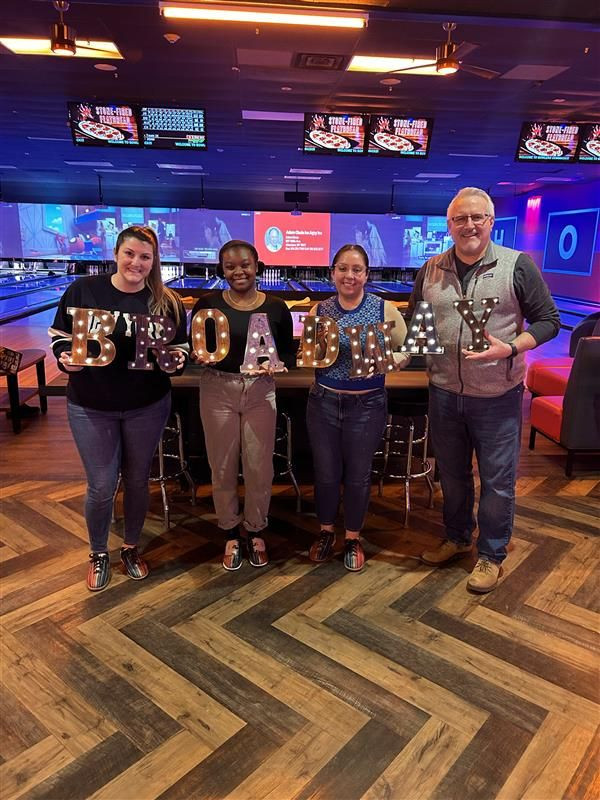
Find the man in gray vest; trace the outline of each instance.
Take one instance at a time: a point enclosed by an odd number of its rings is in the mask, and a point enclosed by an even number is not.
[[[413,309],[420,300],[431,304],[440,345],[444,346],[444,353],[427,357],[430,386],[429,411],[432,439],[444,497],[443,515],[446,539],[436,548],[422,553],[423,562],[437,567],[470,552],[476,523],[474,512],[473,452],[477,457],[481,486],[478,514],[478,561],[467,583],[468,589],[481,593],[490,592],[498,583],[513,527],[516,474],[520,448],[525,352],[557,336],[560,326],[559,314],[539,270],[527,254],[490,242],[495,210],[490,196],[479,188],[462,188],[447,207],[448,228],[455,246],[426,262],[417,275],[410,305]],[[484,327],[477,324],[487,312],[483,299],[497,297],[486,304],[493,309]],[[455,302],[473,300],[472,304],[463,303],[457,308]],[[481,351],[483,336],[488,348]]]

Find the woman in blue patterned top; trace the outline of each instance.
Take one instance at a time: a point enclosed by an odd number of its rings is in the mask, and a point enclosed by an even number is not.
[[[316,370],[315,383],[310,390],[307,412],[307,426],[313,452],[316,510],[321,530],[310,550],[310,559],[316,562],[326,561],[331,555],[335,544],[334,521],[339,506],[341,485],[344,485],[345,567],[351,571],[360,571],[364,564],[364,554],[360,541],[360,532],[366,516],[370,493],[372,459],[386,427],[387,403],[383,374],[371,370],[365,377],[350,377],[352,366],[351,342],[343,328],[362,325],[361,344],[364,352],[367,325],[387,321],[396,323],[390,332],[394,351],[404,342],[406,327],[399,311],[393,304],[365,291],[365,285],[368,279],[369,258],[360,244],[346,244],[334,256],[331,274],[337,294],[313,307],[311,314],[328,316],[336,320],[339,330],[339,355],[330,367]],[[317,359],[324,353],[324,341],[317,339]],[[401,366],[408,357],[394,352],[394,360]]]

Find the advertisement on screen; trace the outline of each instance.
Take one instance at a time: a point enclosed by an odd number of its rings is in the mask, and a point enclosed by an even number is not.
[[[369,155],[413,157],[422,158],[427,157],[431,136],[432,120],[423,118],[419,119],[408,118],[400,116],[380,115],[371,115],[369,129],[367,151]]]
[[[588,124],[581,126],[580,145],[577,157],[578,162],[596,163],[600,163],[600,124]]]
[[[258,212],[254,212],[254,242],[259,254],[259,258],[267,265],[280,266],[302,265],[307,266],[324,266],[329,263],[330,243],[330,213],[304,213],[300,216],[293,216],[288,212]]]
[[[76,145],[140,146],[140,141],[136,111],[129,105],[82,103],[68,103],[69,118],[73,140]]]
[[[303,148],[305,153],[355,155],[364,155],[367,119],[364,115],[350,114],[306,113],[304,120],[304,143]]]
[[[568,122],[563,123],[527,122],[523,124],[516,156],[516,161],[569,162],[574,162],[579,141],[580,125]]]

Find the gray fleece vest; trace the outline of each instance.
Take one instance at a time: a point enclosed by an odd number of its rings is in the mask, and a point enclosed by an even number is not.
[[[432,304],[440,344],[446,349],[443,355],[427,356],[427,364],[431,383],[442,389],[466,396],[500,396],[523,381],[525,372],[524,354],[519,354],[514,360],[504,359],[489,362],[467,362],[461,351],[472,342],[472,335],[468,326],[453,305],[459,299],[474,299],[473,311],[478,320],[484,311],[480,299],[492,297],[500,298],[486,325],[487,332],[505,342],[511,342],[523,329],[523,316],[514,291],[513,279],[515,265],[520,252],[490,242],[480,266],[470,279],[463,296],[454,258],[454,247],[427,261],[423,289],[423,299]]]

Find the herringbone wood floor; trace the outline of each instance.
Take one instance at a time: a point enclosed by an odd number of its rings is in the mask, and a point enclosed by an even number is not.
[[[317,526],[312,514],[295,514],[293,496],[287,487],[275,487],[270,536],[272,562],[267,569],[224,573],[208,489],[202,487],[196,509],[183,500],[175,504],[175,528],[163,532],[159,497],[155,495],[143,538],[152,572],[145,582],[132,582],[116,570],[108,590],[93,596],[83,586],[87,548],[82,509],[84,483],[64,419],[64,400],[51,398],[49,418],[31,420],[18,438],[1,419],[2,481],[0,569],[3,578],[2,627],[2,713],[0,784],[2,798],[148,800],[263,800],[418,800],[513,800],[590,800],[600,797],[598,582],[600,473],[588,472],[570,482],[563,477],[563,451],[542,440],[534,455],[523,450],[514,540],[501,586],[486,598],[465,592],[469,559],[438,571],[423,566],[414,556],[441,535],[439,494],[431,511],[417,489],[409,529],[400,528],[401,490],[388,486],[382,499],[374,495],[365,535],[369,561],[362,574],[348,574],[339,560],[315,567],[305,554]],[[118,524],[110,541],[115,557],[120,542]],[[312,511],[311,487],[304,487],[306,511]]]

